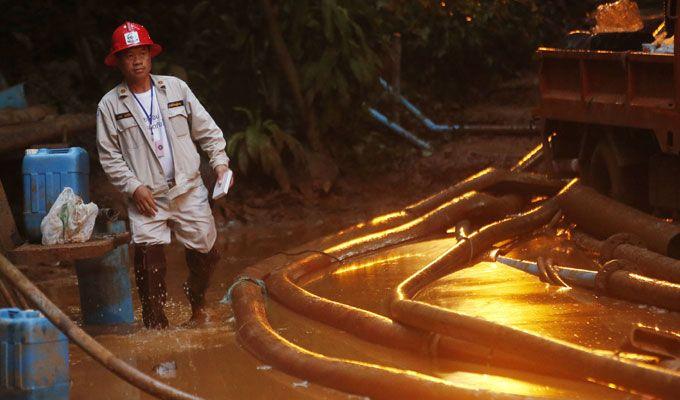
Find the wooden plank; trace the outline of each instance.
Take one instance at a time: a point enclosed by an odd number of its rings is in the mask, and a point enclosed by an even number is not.
[[[24,243],[18,231],[2,182],[0,180],[0,250],[3,252],[7,252],[13,249],[22,243]]]
[[[24,264],[53,263],[59,261],[86,259],[100,257],[119,246],[130,241],[130,233],[126,232],[121,234],[99,236],[87,242],[81,243],[74,243],[59,245],[46,246],[38,244],[25,244],[18,247],[8,253],[8,257],[14,264]]]

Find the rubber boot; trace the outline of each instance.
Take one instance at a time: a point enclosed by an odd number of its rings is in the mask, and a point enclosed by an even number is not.
[[[209,286],[210,279],[220,258],[219,252],[215,246],[207,253],[201,253],[195,250],[190,249],[186,249],[185,256],[187,265],[189,269],[189,276],[183,287],[191,306],[192,314],[191,319],[186,323],[182,325],[185,327],[194,327],[209,323],[209,317],[205,309],[205,294]]]
[[[150,329],[164,329],[168,327],[168,321],[164,313],[164,307],[167,297],[165,280],[166,270],[166,260],[163,245],[135,245],[134,264],[136,282],[142,307],[142,317],[144,325]]]

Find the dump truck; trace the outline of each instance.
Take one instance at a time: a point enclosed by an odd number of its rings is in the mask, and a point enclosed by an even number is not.
[[[584,182],[616,199],[660,215],[678,217],[680,205],[680,53],[665,54],[634,51],[582,50],[543,47],[538,49],[540,98],[536,113],[543,139],[545,154],[553,173],[571,172],[580,175]],[[675,23],[679,11],[676,1],[670,0],[665,5],[665,23],[668,37],[674,35],[674,49],[678,48],[680,38],[679,25]]]

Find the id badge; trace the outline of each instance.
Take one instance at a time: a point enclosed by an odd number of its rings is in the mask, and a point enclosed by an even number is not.
[[[154,141],[154,147],[156,151],[156,154],[159,158],[164,157],[164,148],[163,141],[161,140],[158,140]]]

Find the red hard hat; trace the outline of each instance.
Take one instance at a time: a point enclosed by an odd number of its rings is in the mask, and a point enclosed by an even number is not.
[[[112,37],[112,43],[110,51],[104,61],[106,65],[112,67],[116,66],[116,53],[133,47],[142,46],[150,46],[150,53],[151,57],[154,57],[163,51],[161,46],[153,42],[147,30],[142,25],[131,22],[125,22],[114,31]]]

